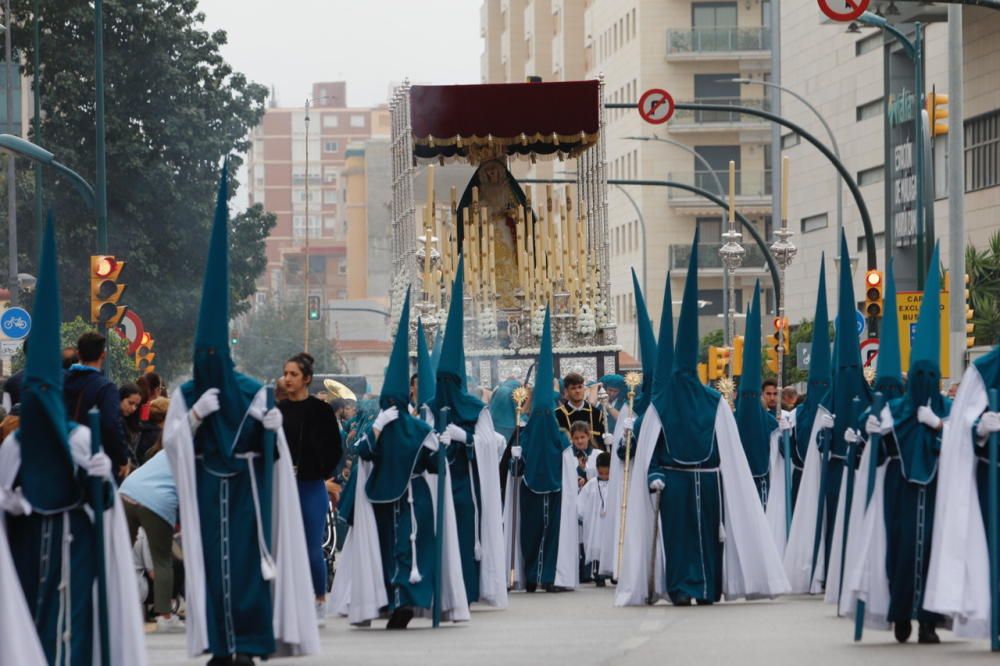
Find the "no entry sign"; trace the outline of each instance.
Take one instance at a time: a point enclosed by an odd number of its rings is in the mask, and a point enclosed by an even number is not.
[[[674,112],[675,104],[673,98],[666,90],[654,88],[646,91],[640,98],[638,104],[638,108],[640,115],[646,122],[656,125],[665,123],[670,119]]]
[[[828,17],[832,20],[847,22],[855,20],[866,11],[870,3],[870,0],[818,0],[820,10]]]

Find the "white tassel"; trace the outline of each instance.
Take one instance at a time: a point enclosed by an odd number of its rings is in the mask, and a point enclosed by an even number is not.
[[[410,536],[411,546],[411,559],[412,561],[409,579],[410,584],[417,584],[423,579],[418,567],[417,550],[416,542],[417,540],[417,522],[415,514],[412,487],[412,479],[408,487],[408,500],[411,518],[411,532]]]
[[[474,524],[475,536],[474,557],[476,561],[481,561],[482,557],[482,549],[480,537],[480,516],[475,487],[476,473],[470,460],[468,466],[470,480],[471,494],[475,517]]]
[[[481,543],[477,540],[474,550],[475,554],[475,560],[479,562],[482,558],[482,550]]]

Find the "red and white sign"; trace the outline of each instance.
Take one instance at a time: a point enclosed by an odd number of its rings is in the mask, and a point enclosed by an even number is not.
[[[136,313],[131,310],[127,310],[118,327],[119,334],[130,343],[127,350],[129,355],[134,355],[138,349],[143,334],[145,329],[141,319]]]
[[[871,367],[877,370],[877,358],[879,350],[879,340],[876,338],[868,338],[860,343],[861,356],[864,367]]]
[[[820,10],[829,18],[835,21],[848,22],[853,21],[863,14],[867,10],[871,0],[818,0]]]
[[[654,88],[646,91],[640,98],[638,104],[638,108],[640,115],[646,122],[656,125],[666,123],[672,116],[675,109],[675,103],[672,97],[666,90]]]

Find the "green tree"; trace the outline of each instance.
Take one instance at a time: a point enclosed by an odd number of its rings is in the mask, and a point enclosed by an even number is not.
[[[219,170],[223,158],[230,157],[230,192],[237,190],[235,174],[249,145],[249,132],[262,118],[267,89],[230,68],[219,52],[227,40],[225,31],[208,32],[196,0],[106,0],[104,4],[108,200],[110,251],[127,260],[123,281],[129,286],[121,300],[139,314],[157,339],[157,366],[169,376],[188,366]],[[90,3],[73,0],[50,0],[40,3],[42,136],[32,138],[90,181],[95,181],[95,133],[93,13]],[[43,193],[57,223],[64,314],[88,311],[87,257],[95,250],[95,215],[86,209],[71,185],[47,170]],[[274,221],[259,208],[233,219],[232,283],[235,311],[254,290],[254,281],[264,266],[262,242]],[[32,72],[32,0],[12,0],[13,36],[28,77]],[[20,199],[20,247],[26,249],[23,270],[31,271],[37,246],[31,199]]]
[[[236,343],[233,347],[235,361],[240,370],[263,381],[270,381],[281,375],[284,363],[289,358],[303,349],[304,303],[300,300],[280,303],[269,302],[244,315],[234,329],[233,338]],[[341,373],[345,371],[344,365],[327,339],[324,321],[317,321],[309,323],[310,345],[309,352],[315,359],[315,373]]]
[[[128,342],[116,334],[110,334],[109,339],[109,351],[110,363],[106,366],[110,371],[110,378],[119,386],[126,383],[134,382],[138,375],[134,362],[134,358],[129,356],[127,352]],[[61,323],[61,340],[63,348],[75,347],[78,339],[85,333],[96,330],[93,325],[78,316],[73,321]],[[25,357],[22,348],[12,359],[13,371],[19,371],[24,367]]]
[[[724,334],[722,329],[717,329],[707,334],[700,339],[699,350],[698,363],[707,363],[708,357],[708,348],[712,346],[723,346],[724,342]]]
[[[1000,232],[996,232],[991,236],[987,248],[978,251],[973,245],[966,246],[966,271],[969,276],[970,306],[974,309],[975,340],[978,345],[994,345],[1000,335]],[[958,288],[952,287],[957,295]]]

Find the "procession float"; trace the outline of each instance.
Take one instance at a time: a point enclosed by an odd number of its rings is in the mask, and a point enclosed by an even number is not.
[[[577,371],[590,381],[619,369],[616,324],[610,306],[607,194],[602,81],[589,80],[564,82],[433,86],[404,84],[395,90],[391,103],[393,281],[391,297],[393,321],[397,320],[407,287],[411,289],[419,320],[432,340],[445,323],[459,257],[464,256],[464,293],[465,347],[468,377],[481,386],[490,387],[509,377],[524,377],[537,356],[546,307],[552,314],[556,374]],[[530,166],[541,159],[572,162],[576,183],[524,185],[511,173],[516,160]],[[434,166],[454,162],[469,164],[472,173],[462,193],[452,187],[449,203],[435,201]],[[422,207],[415,202],[415,175],[426,169],[427,193]]]

